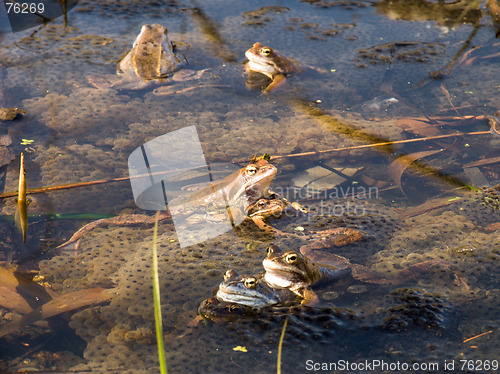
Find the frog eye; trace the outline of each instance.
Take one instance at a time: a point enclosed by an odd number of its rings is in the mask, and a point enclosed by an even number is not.
[[[270,256],[276,253],[278,253],[282,252],[280,248],[279,250],[279,247],[273,246],[269,246],[267,249],[267,255]]]
[[[256,285],[256,279],[252,277],[253,278],[247,278],[244,280],[244,284],[246,288],[251,289],[255,287]]]
[[[261,49],[261,53],[265,56],[270,56],[272,53],[272,49],[268,47],[265,47]]]
[[[230,304],[229,311],[232,313],[238,313],[242,310],[241,309],[239,306],[232,304],[231,306]]]
[[[261,208],[265,207],[267,203],[267,201],[266,200],[262,200],[262,199],[258,201],[258,206]]]
[[[256,166],[251,165],[247,166],[247,167],[245,171],[247,175],[252,176],[250,175],[254,175],[256,174],[258,170]]]
[[[297,254],[293,253],[291,253],[286,255],[285,259],[288,263],[292,264],[296,262],[298,258]]]

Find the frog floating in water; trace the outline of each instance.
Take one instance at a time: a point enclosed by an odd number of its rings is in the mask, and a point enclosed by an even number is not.
[[[247,85],[252,85],[251,81],[255,78],[252,73],[257,73],[262,74],[270,78],[272,82],[264,89],[264,93],[267,93],[281,86],[285,83],[287,77],[304,72],[304,67],[296,61],[283,55],[282,53],[267,46],[264,46],[257,42],[249,49],[245,53],[246,58],[249,60],[244,67],[249,74],[249,77],[247,81]]]
[[[224,200],[223,215],[227,217],[227,206],[231,207],[231,214],[233,222],[241,222],[247,215],[247,209],[260,199],[267,196],[269,187],[277,172],[276,167],[262,159],[251,163],[223,179],[208,186],[194,193],[170,202],[169,207],[170,211],[188,218],[183,220],[191,225],[207,219],[202,213],[204,207],[219,203]],[[57,247],[62,248],[74,243],[76,250],[84,235],[95,228],[112,224],[123,226],[129,226],[141,224],[153,224],[157,217],[140,214],[133,214],[97,220],[86,225],[76,232],[69,240]],[[167,212],[161,212],[159,223],[171,219],[171,214]],[[211,217],[215,221],[217,217]]]
[[[268,248],[266,259],[263,260],[263,265],[265,270],[263,278],[267,284],[273,288],[280,289],[288,289],[303,299],[303,304],[317,304],[319,300],[315,293],[311,290],[310,286],[321,280],[328,279],[337,279],[350,273],[346,266],[328,267],[320,266],[299,253],[294,251],[289,251],[285,252],[276,246],[272,246]]]
[[[341,256],[316,250],[316,246],[306,245],[300,248],[300,253],[296,251],[284,251],[274,245],[268,248],[267,256],[263,262],[265,271],[263,278],[268,285],[273,288],[287,288],[302,298],[302,305],[316,305],[320,300],[311,288],[312,285],[324,280],[334,280],[346,276],[350,272],[355,279],[370,283],[379,284],[399,285],[428,271],[434,266],[451,267],[446,262],[439,260],[429,260],[409,266],[399,271],[396,275],[387,277],[362,265],[350,263],[348,259]]]
[[[168,31],[164,26],[157,24],[150,25],[146,24],[142,26],[141,31],[134,42],[133,46],[117,64],[117,75],[102,75],[89,78],[90,83],[97,88],[113,88],[121,90],[138,90],[161,84],[168,83],[171,81],[181,81],[195,79],[199,79],[207,69],[197,72],[186,70],[178,72],[187,62],[186,58],[182,55],[178,53],[180,44],[171,42],[168,36]]]
[[[198,313],[204,318],[216,323],[239,320],[243,317],[255,317],[259,312],[258,308],[253,308],[249,306],[245,306],[241,304],[221,301],[215,297],[211,297],[202,301],[198,309]],[[190,325],[195,326],[199,323],[200,319],[196,318]]]
[[[226,272],[224,276],[224,280],[219,286],[216,297],[221,301],[243,305],[254,308],[259,308],[277,305],[283,306],[297,304],[298,298],[293,292],[286,288],[276,289],[272,288],[266,283],[261,275],[257,276],[241,275],[236,271],[231,269]]]
[[[23,115],[27,113],[26,111],[18,108],[0,108],[0,121],[10,121],[18,118]]]
[[[255,308],[236,303],[220,301],[215,296],[202,301],[198,309],[199,317],[192,321],[187,332],[180,337],[196,334],[196,328],[201,327],[201,321],[210,322],[220,325],[231,325],[231,331],[238,331],[244,336],[250,331],[250,337],[258,336],[261,343],[271,338],[265,334],[271,333],[274,337],[280,332],[286,318],[289,326],[287,331],[299,332],[299,344],[305,339],[310,339],[322,343],[328,344],[327,338],[337,331],[353,331],[360,322],[356,312],[345,308],[313,307],[298,305],[290,307],[286,306],[275,306],[260,308]],[[292,339],[289,335],[287,339]]]

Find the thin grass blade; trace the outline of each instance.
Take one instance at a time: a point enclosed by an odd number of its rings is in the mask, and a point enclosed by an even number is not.
[[[158,270],[157,247],[157,240],[158,220],[160,212],[157,212],[153,232],[152,255],[152,268],[153,288],[154,310],[155,323],[159,361],[161,374],[167,374],[167,365],[166,361],[163,337],[162,318],[161,311],[160,294]]]

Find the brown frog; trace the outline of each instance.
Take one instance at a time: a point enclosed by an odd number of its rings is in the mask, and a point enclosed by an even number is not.
[[[187,217],[185,221],[192,224],[207,218],[198,213],[201,207],[218,203],[223,200],[225,210],[224,214],[228,214],[226,206],[231,207],[231,217],[233,222],[242,222],[238,215],[247,216],[247,207],[252,205],[261,198],[267,196],[269,186],[277,171],[276,167],[263,159],[251,163],[223,179],[213,183],[187,196],[180,198],[169,203],[169,209],[173,212]],[[76,242],[75,249],[79,248],[79,243],[84,235],[95,228],[112,224],[123,226],[129,226],[141,224],[153,224],[157,217],[140,214],[133,214],[97,220],[86,225],[79,230],[66,242],[57,247],[61,248]],[[159,223],[171,219],[171,214],[165,211],[160,214]]]
[[[317,295],[312,291],[311,286],[323,280],[333,280],[345,276],[351,272],[354,278],[368,283],[398,285],[415,278],[431,269],[435,265],[450,267],[450,265],[440,260],[430,260],[415,264],[401,270],[394,276],[387,277],[359,264],[353,264],[347,259],[341,256],[312,249],[308,244],[300,248],[300,252],[294,251],[284,251],[275,246],[269,247],[267,255],[263,262],[265,270],[263,279],[273,288],[288,288],[299,296],[304,299],[303,304],[313,305],[319,302]]]
[[[274,233],[273,228],[266,222],[268,218],[272,217],[277,218],[281,216],[287,205],[285,201],[276,196],[272,196],[268,198],[262,198],[260,199],[248,208],[248,217],[262,230],[270,233]]]
[[[281,86],[285,83],[287,77],[303,72],[304,67],[294,60],[285,56],[280,52],[257,42],[249,49],[244,53],[248,61],[245,66],[246,71],[249,73],[249,79],[252,79],[252,73],[260,73],[270,78],[272,82],[264,89],[264,93],[267,93]]]
[[[117,65],[117,75],[105,75],[90,77],[89,80],[92,85],[98,88],[113,88],[123,90],[138,90],[148,88],[152,86],[171,82],[172,81],[199,79],[206,69],[198,72],[186,70],[182,72],[178,72],[187,62],[186,58],[182,55],[178,53],[179,49],[180,43],[171,42],[168,36],[168,31],[164,26],[157,24],[150,25],[146,24],[142,26],[141,31],[134,42],[131,50],[127,52]]]
[[[258,336],[259,341],[275,340],[275,334],[282,330],[284,321],[288,319],[289,328],[296,332],[300,330],[300,341],[309,338],[318,342],[318,335],[310,332],[322,331],[330,333],[336,330],[342,331],[351,330],[355,327],[359,319],[356,312],[345,308],[336,308],[301,306],[274,306],[263,308],[256,308],[229,302],[223,302],[213,297],[202,301],[198,309],[199,316],[190,325],[187,335],[193,334],[193,327],[199,327],[201,318],[206,322],[213,322],[217,324],[229,324],[236,330],[244,334],[250,331]],[[271,333],[273,337],[262,335],[262,331],[266,333]]]
[[[216,323],[240,320],[245,317],[250,317],[252,318],[258,315],[259,311],[258,309],[243,305],[221,301],[215,297],[210,298],[202,301],[198,309],[198,313],[204,320],[208,320]],[[194,327],[198,324],[199,318],[197,318],[191,323]]]
[[[26,111],[18,108],[0,108],[0,121],[10,121],[18,118],[23,115],[27,113]]]
[[[274,288],[282,288],[289,289],[304,300],[303,304],[309,304],[313,305],[319,302],[317,295],[312,291],[310,287],[321,280],[330,279],[337,279],[346,275],[350,272],[349,268],[344,264],[339,264],[339,266],[320,266],[298,252],[294,251],[283,251],[276,246],[269,246],[266,257],[263,261],[263,265],[265,270],[263,277],[267,284]]]

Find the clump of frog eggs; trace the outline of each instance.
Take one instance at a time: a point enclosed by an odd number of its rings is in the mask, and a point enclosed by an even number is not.
[[[454,271],[466,280],[470,292],[478,292],[481,287],[481,283],[478,279],[495,270],[495,261],[498,257],[499,235],[492,233],[484,233],[464,216],[450,211],[434,215],[431,220],[425,215],[404,220],[403,225],[390,241],[385,249],[380,251],[371,258],[372,263],[371,268],[382,273],[395,273],[400,269],[421,262],[431,260],[441,260],[451,266],[435,266],[419,279],[419,286],[428,288],[445,287],[445,289],[455,289],[460,286],[457,279],[452,276]]]
[[[130,367],[150,369],[157,366],[157,353],[152,331],[154,324],[151,283],[151,229],[110,227],[106,229],[96,229],[85,237],[79,252],[65,252],[41,263],[41,272],[58,292],[66,292],[97,286],[116,286],[116,295],[109,304],[86,309],[73,315],[70,325],[87,343],[84,355],[88,362],[77,367],[81,369],[101,370]],[[221,334],[216,331],[201,329],[204,343],[201,347],[197,339],[178,339],[178,335],[183,332],[194,317],[200,300],[209,296],[227,269],[234,268],[250,274],[257,273],[261,268],[262,252],[243,252],[242,244],[231,232],[203,244],[182,249],[178,245],[173,229],[170,224],[160,225],[158,244],[159,276],[169,367],[185,370],[190,364],[195,372],[200,361],[193,362],[189,352],[195,351],[210,370],[224,370],[225,360],[215,357],[211,347],[230,344],[238,345],[243,334],[252,340],[252,331],[244,326],[233,325],[235,334]],[[480,258],[479,263],[466,271],[465,278],[473,285],[472,276],[480,276],[481,267],[489,271],[492,261],[487,256],[488,251],[498,257],[499,250],[490,249],[491,238],[480,232],[465,218],[452,212],[437,214],[432,222],[419,218],[408,218],[398,232],[391,223],[391,218],[372,213],[358,221],[358,227],[368,231],[378,228],[383,235],[384,225],[388,226],[386,238],[388,245],[386,250],[372,256],[373,270],[391,272],[381,264],[395,257],[393,269],[426,260],[427,252],[432,257],[454,262]],[[442,322],[442,312],[447,309],[439,298],[417,291],[422,313],[419,320],[411,320],[414,313],[398,313],[404,306],[394,310],[392,327],[423,322],[422,318],[437,317],[429,324],[439,327]],[[332,225],[353,225],[357,217],[319,217],[307,223],[314,229],[328,228]],[[290,326],[290,337],[298,344],[304,344],[304,331],[295,330]],[[464,249],[464,238],[470,238],[480,250],[475,252]],[[490,293],[491,307],[498,305],[498,297]],[[398,242],[404,241],[406,251],[400,256]],[[421,244],[425,244],[428,251],[421,251]],[[490,327],[489,319],[483,323]],[[448,247],[443,249],[443,240]],[[463,325],[464,332],[469,328]]]
[[[137,228],[110,227],[106,229],[95,229],[84,238],[78,252],[67,251],[40,263],[40,272],[56,290],[63,293],[97,286],[116,287],[116,295],[109,304],[85,309],[73,315],[70,325],[87,343],[84,355],[88,362],[77,367],[97,370],[114,369],[123,367],[150,368],[157,365],[157,352],[154,335],[154,322],[151,277],[151,229]],[[232,232],[200,245],[180,249],[171,224],[165,224],[159,228],[158,247],[159,274],[164,330],[166,336],[169,367],[185,368],[188,353],[183,345],[193,344],[192,351],[204,354],[194,342],[176,338],[188,328],[188,324],[195,316],[200,301],[212,293],[214,286],[219,282],[227,268],[247,269],[251,274],[261,268],[262,256],[261,252],[244,252],[241,244]],[[212,336],[215,345],[220,336]],[[207,346],[206,353],[207,358],[211,350]]]

